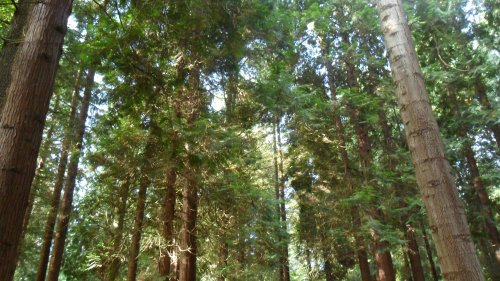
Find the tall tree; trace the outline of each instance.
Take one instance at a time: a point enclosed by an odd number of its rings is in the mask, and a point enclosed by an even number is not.
[[[68,167],[67,175],[64,186],[64,193],[58,218],[54,238],[54,244],[50,261],[48,274],[46,280],[51,281],[57,281],[60,273],[68,230],[70,221],[71,212],[73,207],[74,192],[76,187],[76,181],[78,173],[78,166],[83,150],[83,144],[87,119],[94,85],[95,69],[93,65],[87,70],[85,87],[77,123],[74,132],[74,137],[71,148],[71,155]]]
[[[383,32],[399,103],[401,108],[400,112],[405,128],[407,141],[409,146],[416,172],[417,180],[428,215],[433,237],[436,245],[441,263],[442,274],[445,280],[484,280],[482,272],[465,216],[463,207],[460,201],[450,169],[449,164],[444,153],[444,147],[439,133],[439,129],[432,110],[422,74],[415,53],[413,41],[401,0],[379,0],[377,4]]]
[[[35,4],[31,13],[25,39],[16,53],[10,75],[10,81],[7,87],[7,98],[2,113],[0,125],[0,275],[7,281],[12,280],[15,269],[15,263],[21,236],[23,217],[25,213],[31,186],[35,172],[37,156],[41,141],[44,124],[52,92],[58,60],[60,56],[68,18],[70,13],[72,4],[71,0],[49,0]]]

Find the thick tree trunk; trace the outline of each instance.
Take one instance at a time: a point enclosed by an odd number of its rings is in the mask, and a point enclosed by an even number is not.
[[[463,125],[459,125],[458,128],[457,135],[464,140],[463,148],[462,152],[465,157],[467,165],[469,169],[471,181],[476,196],[481,205],[481,210],[484,215],[484,222],[498,265],[496,266],[500,266],[500,235],[496,226],[490,200],[481,177],[474,152],[472,148],[473,141],[468,137],[468,128]],[[462,117],[456,93],[457,90],[455,85],[449,83],[448,88],[448,98],[452,113],[457,120],[462,120]]]
[[[22,242],[24,241],[29,224],[34,204],[36,194],[40,186],[40,174],[45,168],[46,161],[50,154],[49,148],[53,143],[53,137],[55,126],[55,124],[51,124],[47,131],[46,137],[43,145],[41,149],[40,149],[38,165],[30,193],[28,202],[28,206],[25,213],[23,221],[22,231],[21,238],[21,245],[18,250],[22,251]],[[55,100],[54,110],[56,113],[59,109],[59,104],[60,100],[59,98]]]
[[[491,112],[494,110],[493,109],[490,102],[486,92],[486,88],[480,76],[481,75],[477,75],[474,82],[475,92],[483,109],[487,112]],[[497,146],[500,150],[500,123],[498,122],[493,123],[490,128],[493,133],[495,139],[497,144]]]
[[[24,39],[24,35],[27,25],[32,6],[30,1],[26,0],[21,0],[17,2],[17,6],[5,40],[0,52],[0,119],[2,114],[2,110],[7,93],[7,89],[10,84],[11,72],[15,56],[19,46],[20,46]]]
[[[41,141],[45,119],[48,109],[56,72],[57,66],[66,29],[67,20],[70,13],[72,0],[48,0],[34,4],[24,41],[17,51],[11,71],[11,75],[0,123],[0,276],[6,281],[12,280],[14,274],[22,228],[23,219],[27,206],[32,181],[35,173],[37,156]]]
[[[273,124],[273,157],[274,171],[275,197],[277,201],[276,207],[276,211],[277,217],[281,225],[281,209],[280,198],[281,200],[280,193],[280,185],[279,166],[278,159],[277,136],[277,126],[279,126],[278,121],[278,117]],[[284,281],[284,259],[283,254],[280,249],[278,260],[278,281]],[[279,244],[283,243],[282,232],[281,227],[277,227],[277,231],[278,241]]]
[[[377,4],[396,89],[401,110],[400,111],[405,128],[406,135],[416,172],[417,182],[421,191],[423,201],[426,207],[441,266],[442,273],[445,280],[484,280],[480,265],[475,251],[462,204],[461,204],[444,150],[437,123],[433,114],[422,74],[419,67],[411,35],[401,0],[380,0]]]
[[[92,65],[88,70],[85,87],[78,120],[75,131],[75,135],[71,145],[71,155],[68,167],[67,176],[64,186],[64,193],[59,216],[57,222],[56,231],[54,237],[54,243],[47,276],[47,281],[57,281],[61,269],[65,245],[65,241],[67,236],[72,208],[74,190],[75,190],[79,162],[83,149],[83,143],[85,132],[85,124],[87,119],[94,82],[95,71]]]
[[[197,252],[196,235],[197,206],[199,186],[197,175],[189,162],[184,173],[186,179],[186,183],[183,189],[183,199],[181,219],[182,219],[181,242],[181,252],[179,268],[179,281],[196,281],[196,258]]]
[[[81,80],[81,72],[79,72],[77,78],[76,84],[73,91],[70,107],[70,112],[68,118],[68,123],[64,134],[64,138],[61,149],[61,154],[59,160],[55,184],[53,189],[50,207],[45,226],[43,240],[37,271],[36,281],[41,281],[45,280],[47,270],[54,231],[54,227],[56,223],[65,176],[67,165],[70,147],[76,136],[72,133],[75,129],[75,119],[78,105]]]
[[[123,182],[120,187],[119,196],[119,201],[117,209],[118,223],[114,234],[113,243],[113,251],[111,261],[109,268],[108,281],[114,281],[118,277],[120,266],[120,260],[118,256],[120,254],[120,250],[122,242],[125,223],[125,219],[127,211],[127,203],[129,194],[130,186],[130,178],[127,177]]]
[[[422,229],[422,233],[425,247],[429,263],[429,264],[433,278],[434,281],[439,281],[440,279],[440,277],[436,268],[433,258],[432,250],[428,237],[427,233],[423,224],[421,225]]]

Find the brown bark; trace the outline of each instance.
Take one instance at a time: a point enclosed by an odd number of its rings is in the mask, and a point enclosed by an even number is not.
[[[421,262],[420,252],[415,235],[415,229],[409,225],[407,225],[405,235],[407,250],[407,254],[408,254],[413,281],[425,281],[425,277],[423,268]]]
[[[490,102],[486,92],[486,87],[482,81],[480,75],[477,75],[474,82],[475,92],[483,109],[487,112],[491,112],[494,110],[493,109]],[[490,126],[491,131],[492,131],[496,141],[497,145],[497,146],[500,150],[500,122],[496,122]]]
[[[331,259],[326,251],[327,250],[323,250],[324,266],[325,276],[325,280],[328,281],[334,281],[333,268],[332,264]]]
[[[429,264],[433,278],[434,281],[438,281],[440,280],[439,275],[437,270],[433,259],[432,248],[431,248],[427,233],[422,223],[422,233],[425,247],[429,263]]]
[[[64,138],[61,149],[61,154],[59,160],[56,178],[52,194],[51,203],[44,230],[43,243],[41,248],[37,272],[36,280],[41,281],[45,280],[47,270],[54,231],[54,227],[56,223],[57,215],[59,208],[61,196],[67,165],[70,147],[76,136],[72,133],[75,129],[75,120],[79,98],[80,98],[79,94],[81,81],[81,72],[79,72],[77,76],[76,83],[72,95],[67,127],[65,129]]]
[[[462,151],[469,169],[472,184],[477,198],[481,205],[481,210],[485,218],[484,223],[499,267],[500,265],[500,235],[496,226],[493,213],[491,206],[492,205],[481,177],[474,152],[472,148],[472,141],[468,136],[468,128],[461,123],[458,127],[457,135],[464,140]],[[460,111],[456,93],[457,90],[455,85],[449,83],[448,88],[448,98],[451,110],[455,118],[460,121],[463,118]]]
[[[146,176],[147,169],[144,170],[146,171],[142,171],[143,175],[141,177],[135,215],[134,225],[130,249],[128,265],[127,281],[135,281],[137,276],[138,261],[140,248],[140,243],[142,235],[142,229],[144,217],[147,189],[151,182],[147,174]],[[152,148],[146,148],[146,150],[150,150]]]
[[[48,158],[50,153],[49,146],[53,144],[53,137],[55,126],[56,125],[51,123],[47,131],[46,137],[43,145],[41,149],[40,148],[38,167],[36,171],[29,197],[28,204],[24,217],[23,222],[21,238],[21,243],[23,243],[28,228],[35,199],[36,194],[40,186],[40,173],[44,170],[47,158]],[[54,109],[55,113],[59,110],[59,104],[60,100],[58,97],[55,102]],[[22,244],[19,248],[20,251],[22,251]]]
[[[83,148],[83,143],[85,132],[85,123],[87,119],[94,82],[95,71],[92,65],[88,70],[85,87],[83,95],[77,124],[76,125],[74,138],[71,145],[71,155],[68,167],[66,180],[64,186],[64,193],[60,209],[60,213],[57,222],[56,231],[54,235],[54,239],[52,253],[50,261],[49,268],[46,280],[51,281],[56,281],[58,280],[63,258],[65,242],[68,231],[73,200],[73,196],[76,184],[76,180],[78,173],[78,167]]]
[[[460,201],[450,169],[449,164],[444,153],[444,146],[441,139],[438,126],[431,108],[423,77],[417,59],[414,46],[401,0],[381,0],[377,3],[383,32],[400,106],[400,112],[405,128],[407,140],[416,172],[417,181],[429,219],[441,266],[442,273],[445,280],[484,280],[482,272],[468,226],[463,207]]]
[[[7,89],[10,83],[11,71],[16,53],[24,39],[24,35],[32,6],[30,1],[26,0],[19,0],[16,5],[17,6],[7,34],[0,52],[0,119],[2,114],[2,110],[7,93]]]
[[[181,254],[179,264],[179,281],[196,281],[196,258],[197,252],[196,235],[197,206],[199,185],[197,175],[189,162],[184,173],[187,182],[182,190],[183,199],[181,219],[182,219],[181,242]]]
[[[174,237],[173,224],[175,216],[176,192],[175,186],[177,175],[177,170],[173,162],[167,173],[166,188],[163,200],[162,209],[162,216],[161,220],[162,224],[162,235],[166,246],[161,253],[159,264],[159,274],[169,280],[173,265],[171,258],[173,251],[173,241]],[[172,150],[175,151],[175,140],[172,143]],[[169,158],[173,160],[173,156]]]
[[[23,43],[17,50],[11,71],[11,75],[0,123],[0,189],[0,276],[7,281],[12,280],[14,274],[22,228],[23,219],[27,206],[32,181],[35,173],[37,156],[41,141],[44,124],[52,92],[57,66],[66,29],[67,20],[71,9],[72,0],[48,0],[34,4]]]
[[[114,281],[118,277],[120,265],[120,260],[118,256],[120,251],[121,244],[123,239],[123,235],[125,223],[125,218],[127,211],[127,202],[129,194],[130,186],[130,178],[127,177],[123,182],[120,187],[119,196],[119,201],[117,209],[118,223],[114,234],[113,243],[113,250],[111,262],[109,268],[108,281]]]

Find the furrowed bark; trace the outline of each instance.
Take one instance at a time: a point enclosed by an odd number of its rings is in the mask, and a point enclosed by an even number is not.
[[[72,0],[47,0],[35,3],[29,18],[29,22],[24,40],[16,52],[12,68],[10,72],[10,80],[0,122],[0,276],[6,281],[12,280],[15,269],[22,228],[23,219],[28,203],[31,186],[35,172],[37,157],[53,87],[57,65],[60,56],[68,19],[72,4]]]
[[[400,112],[405,128],[406,136],[416,173],[417,181],[428,216],[433,237],[437,250],[444,280],[484,280],[480,265],[474,247],[463,208],[450,171],[450,167],[444,153],[444,146],[441,139],[438,126],[431,108],[423,77],[417,59],[411,35],[401,0],[380,0],[377,4],[386,46],[390,61],[393,77],[400,106]]]
[[[1,117],[3,107],[7,93],[7,89],[10,83],[11,71],[16,53],[19,47],[22,43],[24,39],[24,35],[27,25],[32,6],[30,1],[26,0],[20,0],[18,3],[5,40],[0,51],[0,119]]]

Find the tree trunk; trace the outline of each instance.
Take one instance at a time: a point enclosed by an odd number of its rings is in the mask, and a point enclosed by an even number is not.
[[[36,167],[36,160],[42,137],[44,124],[54,83],[55,75],[72,3],[72,0],[47,0],[35,4],[31,14],[24,42],[17,50],[11,71],[11,75],[0,123],[0,276],[6,281],[12,280],[14,274],[22,228],[23,219],[28,203],[30,190]]]
[[[173,224],[175,216],[176,192],[175,183],[176,185],[177,169],[174,163],[172,164],[167,173],[166,186],[166,190],[164,195],[161,214],[162,229],[163,241],[167,245],[162,251],[160,255],[159,270],[160,275],[166,278],[165,280],[169,280],[172,270],[173,264],[171,258],[173,254],[173,241],[174,237]],[[172,145],[172,151],[175,151],[176,148],[173,140]],[[170,158],[173,161],[173,152]]]
[[[333,268],[332,264],[331,259],[326,251],[327,250],[323,250],[324,266],[325,276],[325,280],[328,281],[334,281]]]
[[[64,251],[66,237],[68,232],[74,192],[76,184],[76,180],[78,172],[78,165],[82,153],[85,130],[85,124],[87,119],[94,82],[95,71],[92,65],[88,70],[84,94],[83,95],[78,121],[75,131],[75,137],[72,141],[72,145],[70,161],[68,166],[67,177],[64,186],[64,193],[54,238],[54,245],[52,251],[47,278],[48,281],[57,281],[60,273]]]
[[[186,183],[183,189],[183,199],[181,219],[182,219],[181,244],[181,252],[179,268],[179,281],[196,281],[196,257],[197,253],[196,236],[197,205],[198,197],[198,181],[197,176],[190,163],[188,163],[185,173]]]
[[[116,229],[113,240],[113,250],[111,262],[109,269],[108,281],[114,281],[118,277],[120,266],[120,260],[118,256],[120,253],[121,244],[123,239],[123,235],[125,223],[125,218],[127,211],[127,202],[129,194],[130,186],[130,178],[127,177],[123,182],[120,187],[119,196],[119,201],[117,210],[118,220],[117,228]]]
[[[405,236],[407,249],[413,281],[425,281],[424,271],[422,267],[420,253],[419,249],[415,235],[415,229],[409,225],[406,226]]]
[[[135,281],[137,276],[138,261],[140,248],[140,244],[142,233],[142,229],[144,217],[147,189],[151,182],[151,181],[146,173],[148,170],[142,171],[143,175],[141,177],[137,202],[134,225],[130,250],[128,264],[128,274],[127,281]],[[150,150],[152,148],[147,147],[146,150]],[[149,147],[151,144],[148,144]]]
[[[50,153],[49,146],[54,143],[52,139],[54,134],[55,124],[51,123],[49,129],[48,127],[46,138],[42,147],[40,150],[38,167],[36,171],[29,197],[28,204],[23,220],[23,224],[22,228],[21,237],[19,251],[23,251],[22,250],[22,244],[25,238],[26,234],[29,224],[34,204],[36,194],[40,186],[40,173],[45,169],[45,165]],[[59,104],[60,100],[58,97],[55,102],[54,109],[56,113],[59,109]],[[18,258],[21,253],[18,254]]]
[[[486,92],[486,88],[483,82],[482,81],[480,74],[478,74],[475,78],[474,85],[476,94],[483,109],[487,112],[491,112],[494,110],[493,109],[489,100]],[[496,122],[490,126],[491,130],[492,131],[497,144],[497,146],[500,150],[500,122]]]
[[[463,154],[465,157],[468,168],[469,168],[471,181],[477,198],[481,205],[481,210],[484,215],[484,222],[498,265],[496,266],[500,266],[500,235],[496,226],[490,200],[481,177],[474,152],[472,148],[473,141],[468,136],[468,128],[461,124],[458,127],[457,135],[464,140],[463,149]],[[455,85],[449,83],[448,88],[448,98],[452,113],[457,120],[462,120],[462,118],[456,94],[457,89]]]
[[[361,110],[354,104],[348,104],[347,109],[356,132],[358,145],[358,151],[365,183],[367,184],[370,179],[369,171],[371,167],[371,157],[370,159],[371,143],[368,134],[368,128],[362,121]],[[377,267],[377,272],[376,276],[378,281],[395,281],[395,273],[390,252],[386,250],[379,250],[389,246],[387,242],[381,240],[379,235],[375,229],[371,229],[371,233],[373,241],[373,250]],[[355,89],[357,85],[357,76],[351,53],[349,51],[344,59],[346,65],[347,79],[347,83],[351,89]],[[372,218],[379,220],[383,220],[384,214],[379,210],[374,207],[370,211]],[[344,44],[350,45],[350,41],[347,33],[343,32],[341,36]]]
[[[20,0],[18,3],[5,40],[0,52],[0,119],[2,114],[2,110],[7,93],[7,89],[10,83],[11,71],[16,53],[24,39],[24,35],[32,6],[30,1],[26,0]]]
[[[445,280],[484,280],[480,265],[474,247],[462,204],[461,204],[444,150],[444,146],[440,137],[437,123],[433,114],[422,74],[419,67],[411,35],[401,0],[380,0],[377,4],[379,10],[380,18],[400,106],[400,111],[405,128],[408,143],[416,172],[417,181],[426,208],[441,264],[441,269]]]
[[[336,113],[338,101],[337,98],[335,82],[334,70],[331,64],[327,59],[329,56],[329,49],[330,45],[328,41],[322,40],[321,48],[322,50],[322,55],[326,61],[325,65],[328,84],[331,94],[333,117],[338,137],[340,154],[343,165],[346,185],[351,196],[354,192],[352,182],[352,175],[349,158],[347,150],[346,141],[345,130],[339,113]],[[362,276],[362,281],[371,281],[371,275],[366,250],[361,241],[361,238],[354,234],[356,243],[356,251],[361,274]],[[352,214],[353,224],[355,228],[360,228],[360,219],[358,211],[353,208],[351,211]]]
[[[81,80],[81,72],[79,72],[73,92],[70,107],[70,112],[68,118],[68,123],[64,134],[64,138],[61,149],[61,154],[58,165],[57,173],[52,195],[50,207],[44,230],[43,243],[41,248],[36,280],[41,281],[45,280],[49,259],[55,225],[59,208],[62,190],[67,166],[69,151],[70,147],[76,136],[72,133],[75,129],[75,118],[78,105]]]
[[[283,164],[283,153],[281,139],[280,120],[282,118],[279,118],[276,126],[277,144],[279,160],[279,164],[278,166],[280,175],[278,179],[279,193],[279,206],[281,225],[282,229],[281,234],[285,235],[282,247],[282,267],[283,281],[290,281],[289,259],[288,242],[287,218],[286,216],[285,193],[285,180]]]
[[[278,117],[273,124],[273,157],[274,171],[275,197],[277,201],[276,207],[276,211],[277,217],[281,225],[281,209],[280,198],[281,200],[280,191],[280,185],[279,166],[278,159],[277,136],[277,127],[279,126],[278,121]],[[278,259],[278,281],[284,281],[284,258],[280,248]],[[279,225],[277,228],[278,243],[280,246],[283,242],[282,233],[282,229]]]
[[[422,229],[422,233],[425,247],[428,258],[429,264],[433,278],[434,281],[438,281],[440,280],[439,275],[433,260],[432,247],[431,249],[430,243],[428,238],[427,233],[423,224],[421,225]]]

